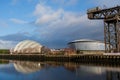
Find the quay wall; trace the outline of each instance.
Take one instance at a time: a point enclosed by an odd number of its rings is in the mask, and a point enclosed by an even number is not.
[[[108,63],[116,64],[120,64],[120,55],[47,55],[33,54],[0,54],[0,59],[16,60],[22,60],[37,61],[51,61],[66,62],[77,62],[77,63],[81,62],[85,62],[100,63],[106,63],[110,64]]]
[[[105,53],[104,51],[100,50],[80,50],[82,51],[77,51],[77,54],[87,54],[87,55],[92,54],[95,55],[93,54],[98,54],[99,55]]]

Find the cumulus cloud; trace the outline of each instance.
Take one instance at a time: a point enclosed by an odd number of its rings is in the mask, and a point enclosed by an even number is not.
[[[87,17],[87,14],[81,14],[80,12],[75,12],[64,10],[62,6],[62,8],[57,8],[59,7],[52,9],[54,8],[43,3],[38,3],[35,8],[35,9],[33,13],[36,18],[34,22],[33,23],[38,26],[36,28],[34,31],[31,36],[30,36],[23,34],[13,34],[2,37],[2,39],[9,40],[18,41],[22,40],[27,39],[37,40],[38,41],[44,45],[49,46],[47,47],[58,48],[65,47],[65,46],[68,42],[76,39],[87,38],[92,39],[103,40],[104,38],[104,30],[103,21],[91,20],[90,21]],[[120,4],[120,1],[118,0],[99,0],[93,1],[95,0],[89,0],[89,2],[85,3],[82,2],[85,2],[81,0],[81,3],[85,4],[83,5],[85,6],[81,6],[87,9],[89,9],[89,7],[96,6],[101,6],[105,5],[108,7],[117,6],[115,5]],[[77,4],[78,0],[51,0],[55,3],[63,5],[72,5]],[[28,22],[21,20],[13,18],[13,19],[10,20],[16,23],[23,24]],[[83,12],[85,13],[87,11]],[[33,0],[29,0],[31,1]],[[43,1],[45,0],[41,0]],[[92,4],[94,5],[91,5]],[[89,6],[86,6],[87,5]]]
[[[34,31],[41,37],[39,38],[43,40],[47,43],[45,44],[49,44],[50,48],[52,46],[56,47],[57,44],[59,47],[63,47],[63,45],[65,45],[70,41],[76,39],[84,38],[101,39],[102,41],[103,37],[103,29],[102,22],[100,21],[92,21],[88,19],[86,14],[82,15],[79,14],[81,13],[70,12],[72,11],[66,11],[62,9],[59,9],[55,10],[53,9],[49,6],[48,6],[41,4],[37,4],[35,9],[34,14],[36,17],[35,25],[36,24],[40,26],[41,27],[36,27],[38,28]],[[54,42],[54,46],[53,44]]]
[[[60,9],[56,11],[52,10],[51,7],[43,5],[44,4],[37,4],[36,8],[34,12],[34,15],[38,17],[36,21],[34,22],[37,24],[43,24],[48,23],[52,21],[58,20],[60,18],[63,11],[64,10]]]
[[[12,18],[9,20],[13,22],[13,23],[20,24],[25,24],[29,22],[23,20]]]

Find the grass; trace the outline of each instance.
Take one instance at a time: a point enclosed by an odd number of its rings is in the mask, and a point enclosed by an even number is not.
[[[9,54],[10,53],[9,49],[0,49],[0,54]]]

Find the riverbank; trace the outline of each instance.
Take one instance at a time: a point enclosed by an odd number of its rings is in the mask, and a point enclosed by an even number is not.
[[[76,55],[78,54],[74,55],[48,55],[34,54],[0,54],[0,59],[4,59],[15,60],[22,60],[37,61],[51,61],[66,62],[78,62],[76,63],[83,62],[87,62],[98,63],[96,62],[103,63],[107,63],[116,64],[120,64],[120,55],[94,55],[96,54],[90,55]]]

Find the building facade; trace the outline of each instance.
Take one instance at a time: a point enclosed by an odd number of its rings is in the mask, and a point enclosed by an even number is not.
[[[94,40],[86,39],[81,39],[79,40],[75,40],[71,42],[68,43],[69,48],[71,48],[75,50],[80,53],[84,53],[89,54],[96,53],[100,52],[100,53],[104,52],[105,48],[105,44],[103,42]]]
[[[22,53],[20,54],[25,53],[41,53],[41,51],[42,45],[41,45],[38,43],[34,41],[30,40],[25,40],[20,42],[14,47],[16,48],[14,48],[12,53],[16,53],[17,54]]]

